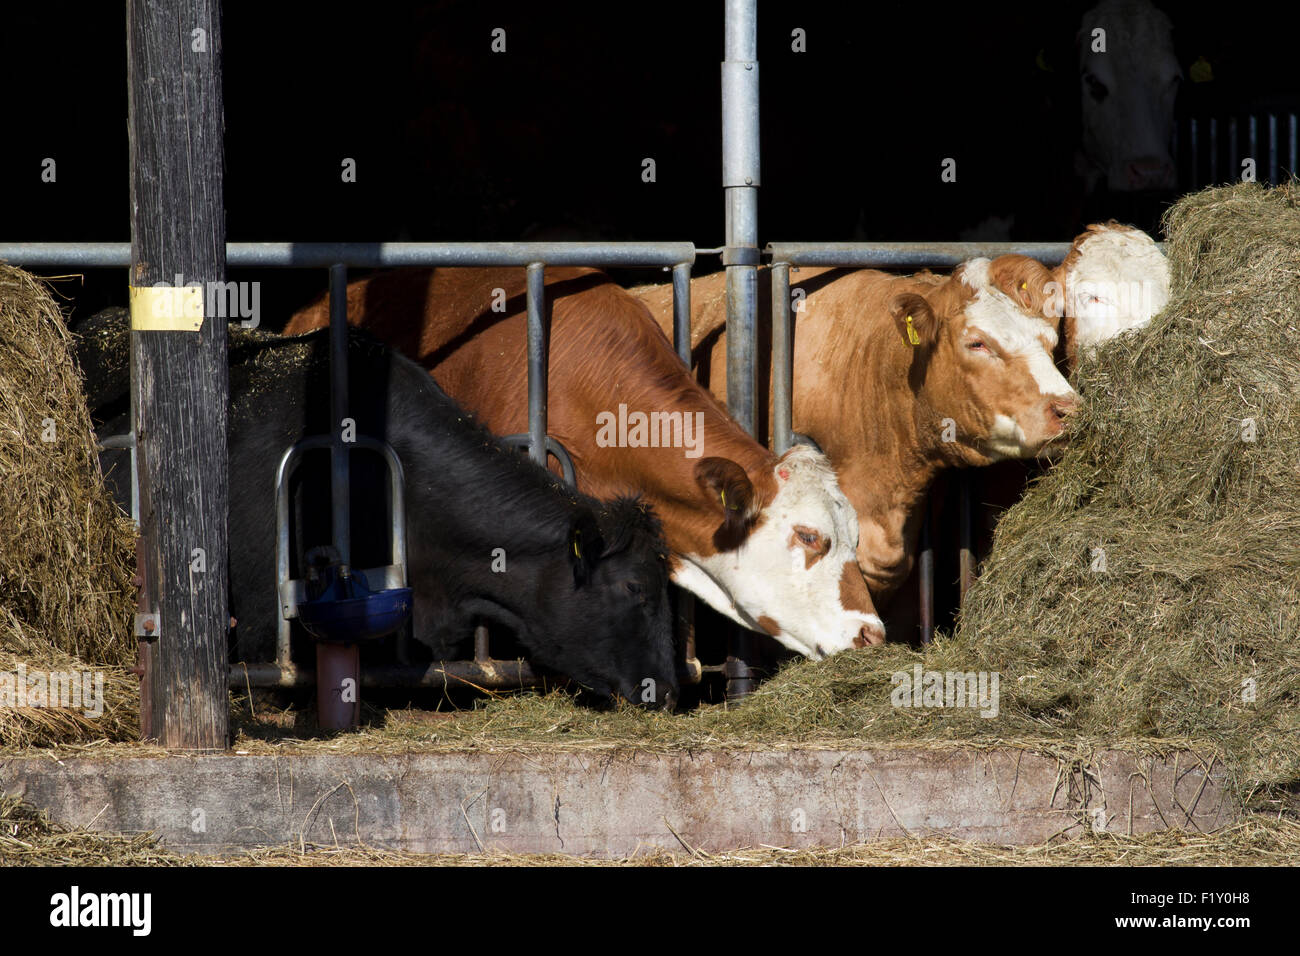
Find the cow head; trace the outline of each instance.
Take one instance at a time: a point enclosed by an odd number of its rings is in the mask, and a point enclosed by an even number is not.
[[[1126,331],[1143,328],[1165,307],[1169,298],[1170,275],[1167,261],[1153,240],[1142,231],[1113,222],[1094,224],[1074,240],[1070,251],[1056,272],[1057,279],[1064,292],[1064,328],[1066,352],[1070,366],[1074,367],[1079,351],[1089,352],[1101,343]]]
[[[538,619],[528,627],[533,661],[562,673],[595,692],[653,706],[672,706],[678,692],[671,618],[667,595],[668,572],[667,553],[659,522],[647,505],[634,498],[621,498],[592,509],[582,506],[577,509],[564,544],[564,558],[541,577],[534,612]]]
[[[699,489],[717,510],[712,553],[682,555],[674,579],[742,625],[770,634],[785,647],[816,659],[845,649],[883,643],[884,633],[856,559],[858,522],[824,454],[806,446],[796,446],[771,465],[771,471],[752,478],[735,462],[725,458],[702,458],[695,469]]]
[[[1175,99],[1183,76],[1176,57],[1170,19],[1146,0],[1104,0],[1084,14],[1077,37],[1081,83],[1081,146],[1084,172],[1091,182],[1104,178],[1110,191],[1175,190],[1177,177],[1172,151]]]
[[[1078,406],[1078,397],[1054,364],[1053,353],[1058,340],[1056,320],[1044,316],[1059,312],[1060,297],[1050,271],[1028,257],[1008,255],[993,260],[976,258],[961,265],[947,281],[930,280],[894,297],[889,306],[903,347],[913,352],[908,379],[917,398],[918,428],[930,433],[922,436],[925,445],[957,463],[981,465],[1000,459],[1034,457],[1062,434],[1064,419]]]

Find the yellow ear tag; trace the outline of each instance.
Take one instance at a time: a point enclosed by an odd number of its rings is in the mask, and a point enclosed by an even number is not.
[[[1020,288],[1023,290],[1027,289],[1027,282],[1022,282]]]
[[[579,546],[580,535],[581,535],[580,529],[575,529],[573,543],[573,548],[575,556],[581,558]]]
[[[723,505],[725,510],[727,506],[725,496],[725,489],[721,489],[720,492],[721,501]]]
[[[913,325],[913,317],[909,314],[906,318],[906,325],[908,340],[913,347],[921,345],[921,340]]]

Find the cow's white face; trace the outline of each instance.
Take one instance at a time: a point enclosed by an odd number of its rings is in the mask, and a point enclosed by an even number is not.
[[[847,501],[825,456],[808,446],[795,446],[778,461],[773,472],[777,492],[758,514],[749,533],[737,548],[708,555],[686,554],[673,580],[744,626],[769,633],[785,647],[816,659],[845,649],[883,643],[885,629],[875,611],[856,559],[858,528],[857,515]]]
[[[1062,432],[1064,418],[1078,405],[1078,397],[1052,359],[1059,335],[1052,323],[1024,308],[1000,287],[1005,284],[994,273],[994,263],[987,259],[975,259],[963,265],[960,274],[962,283],[975,293],[961,315],[956,354],[964,368],[968,392],[983,408],[983,418],[992,420],[983,441],[983,450],[991,459],[1032,457],[1040,452],[1044,445]]]
[[[1167,261],[1153,240],[1140,230],[1093,227],[1077,244],[1078,256],[1068,262],[1064,277],[1066,314],[1073,318],[1073,349],[1083,352],[1092,351],[1101,343],[1123,332],[1145,327],[1168,304],[1170,277]]]
[[[1175,100],[1182,76],[1173,45],[1172,26],[1167,16],[1146,0],[1105,0],[1084,14],[1077,38],[1081,78],[1082,150],[1090,178],[1104,177],[1110,191],[1171,190],[1177,187],[1177,177],[1172,150]],[[1094,51],[1096,30],[1104,30],[1105,51]]]

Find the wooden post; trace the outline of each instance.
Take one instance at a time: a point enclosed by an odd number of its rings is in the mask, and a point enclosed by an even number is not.
[[[227,583],[227,419],[228,385],[226,318],[201,311],[187,331],[159,329],[194,304],[194,295],[211,302],[207,290],[226,277],[223,193],[223,120],[219,0],[127,0],[130,147],[132,332],[131,338],[132,410],[138,445],[145,614],[138,621],[152,644],[144,658],[142,736],[177,750],[225,750],[228,730],[227,673],[229,626]],[[159,286],[199,286],[189,300],[152,289]]]

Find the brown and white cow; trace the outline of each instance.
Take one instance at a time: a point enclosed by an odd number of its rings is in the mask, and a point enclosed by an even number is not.
[[[672,580],[744,626],[769,633],[786,647],[812,657],[883,642],[884,631],[855,558],[859,523],[825,456],[809,448],[795,448],[778,459],[734,423],[719,402],[693,380],[642,303],[595,270],[555,268],[546,272],[550,333],[548,430],[572,455],[582,491],[602,497],[637,491],[653,504],[673,553]],[[525,277],[521,269],[440,269],[385,273],[348,285],[348,317],[427,367],[442,387],[498,434],[527,431],[527,387]],[[322,300],[296,314],[285,332],[294,334],[328,324],[328,303]]]
[[[790,277],[802,301],[795,315],[793,429],[812,438],[828,455],[860,521],[858,558],[877,604],[883,605],[908,575],[913,563],[926,492],[933,478],[946,467],[983,465],[1000,459],[1036,457],[1062,434],[1063,422],[1080,401],[1051,358],[1058,339],[1056,321],[1046,318],[1054,277],[1042,264],[1019,255],[965,262],[950,276],[897,276],[873,270],[802,269]],[[726,394],[724,275],[716,274],[692,282],[694,360],[715,394]],[[636,290],[665,329],[671,325],[671,289],[655,286]],[[768,272],[762,270],[760,301],[768,309]]]
[[[1063,294],[1064,314],[1062,329],[1067,365],[1071,372],[1077,365],[1079,352],[1088,353],[1104,342],[1124,332],[1144,328],[1167,304],[1170,293],[1170,274],[1167,260],[1150,236],[1138,229],[1111,222],[1091,225],[1073,241],[1070,251],[1053,274]]]

